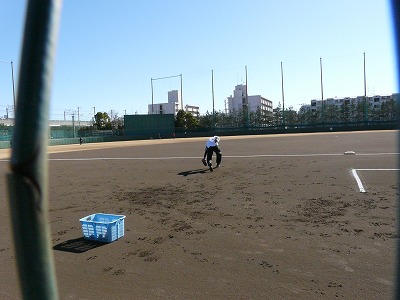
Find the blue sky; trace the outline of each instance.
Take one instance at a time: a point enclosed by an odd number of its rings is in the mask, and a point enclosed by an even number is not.
[[[232,94],[236,84],[246,83],[245,65],[247,69],[249,95],[260,95],[273,101],[274,108],[282,104],[281,81],[281,62],[283,63],[285,108],[292,106],[297,110],[302,103],[321,98],[320,71],[320,57],[322,61],[324,98],[364,95],[363,66],[363,52],[366,56],[367,95],[397,93],[392,21],[390,2],[373,0],[207,0],[198,1],[178,0],[118,0],[64,0],[59,35],[50,109],[50,119],[56,119],[71,118],[70,113],[80,111],[81,120],[90,119],[94,111],[116,112],[120,116],[134,113],[147,114],[147,105],[151,103],[151,79],[182,74],[183,82],[183,103],[199,106],[201,114],[212,110],[211,70],[214,70],[215,110],[224,110],[226,98]],[[25,7],[25,1],[0,0],[0,116],[5,115],[8,107],[11,117],[13,104],[10,61],[14,61],[14,70],[17,85]],[[180,90],[180,77],[154,81],[154,103],[167,102],[168,90]]]

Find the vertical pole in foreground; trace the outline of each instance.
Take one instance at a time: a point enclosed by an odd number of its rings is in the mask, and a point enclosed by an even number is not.
[[[58,299],[58,295],[53,257],[51,247],[50,230],[48,218],[48,165],[47,160],[49,99],[58,26],[61,9],[61,1],[53,0],[28,1],[26,15],[18,87],[18,108],[16,116],[10,167],[12,171],[7,175],[8,191],[9,195],[18,270],[22,293],[24,299]]]
[[[394,22],[394,38],[396,50],[395,52],[396,66],[397,74],[399,74],[400,68],[400,7],[400,0],[392,0],[391,2],[392,14],[392,18]],[[394,295],[393,299],[400,299],[400,240],[397,239],[396,249],[395,272],[395,284]],[[400,150],[400,141],[399,137],[400,137],[399,131],[397,131],[397,146]],[[396,230],[397,236],[400,231],[400,223],[397,223]],[[396,217],[399,218],[400,216],[400,210],[397,206],[397,210]],[[397,75],[397,90],[400,85],[400,79]],[[399,122],[400,120],[399,116],[397,116],[397,126],[399,126],[400,124]],[[396,101],[397,101],[396,105],[400,104],[398,99],[396,96]],[[398,172],[398,180],[400,174]],[[399,195],[397,200],[400,200]],[[364,94],[366,91],[364,88]]]

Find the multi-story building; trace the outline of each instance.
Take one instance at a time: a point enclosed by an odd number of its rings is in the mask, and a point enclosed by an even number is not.
[[[185,105],[185,112],[189,113],[196,117],[198,117],[200,113],[199,112],[199,108],[198,106],[190,105]]]
[[[300,108],[299,113],[303,113],[309,111],[316,111],[322,109],[322,105],[331,106],[331,105],[340,106],[344,104],[358,104],[364,101],[364,96],[358,96],[356,97],[334,98],[328,98],[325,100],[311,100],[309,104],[303,104]],[[396,94],[388,95],[380,96],[382,95],[368,96],[366,97],[366,101],[374,108],[380,108],[381,104],[391,100],[397,101],[399,95],[397,92]]]
[[[148,107],[148,114],[172,114],[176,115],[177,113],[181,108],[181,96],[180,91],[176,90],[173,90],[168,92],[168,102],[166,103],[149,104]]]
[[[178,111],[182,109],[182,100],[180,91],[176,90],[173,90],[168,92],[168,102],[166,103],[149,104],[148,107],[148,114],[172,114],[177,115]],[[198,106],[190,105],[186,105],[184,108],[185,111],[195,116],[199,116],[199,108]]]
[[[261,113],[264,114],[271,112],[272,114],[273,108],[272,109],[273,104],[272,101],[265,98],[260,95],[247,95],[247,89],[246,85],[237,85],[234,90],[232,95],[227,98],[228,102],[228,109],[230,113],[242,110],[248,105],[248,108],[249,112],[256,112],[260,109]],[[247,103],[248,100],[248,104]]]

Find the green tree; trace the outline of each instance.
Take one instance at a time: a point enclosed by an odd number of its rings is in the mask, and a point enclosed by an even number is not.
[[[334,104],[325,104],[325,111],[324,109],[325,118],[324,118],[327,123],[334,123],[340,121],[339,118],[339,106],[338,106]]]
[[[297,124],[297,112],[291,109],[287,109],[289,110],[285,110],[285,124],[288,125],[293,125]]]
[[[110,119],[111,127],[114,130],[122,130],[124,127],[124,117],[120,117],[119,118],[118,113],[114,113]]]
[[[186,125],[188,129],[194,129],[198,127],[199,126],[199,122],[198,118],[197,118],[190,113],[186,113],[185,117],[186,119]]]
[[[393,99],[389,99],[391,100],[382,103],[381,108],[382,112],[383,120],[387,121],[391,121],[395,119],[396,113],[396,104],[394,100]]]
[[[212,127],[213,120],[213,116],[207,110],[206,114],[199,117],[199,127],[206,128]]]
[[[182,128],[193,129],[198,127],[200,122],[199,123],[199,119],[194,116],[190,113],[186,112],[183,110],[179,110],[176,116],[175,121],[175,127]]]
[[[345,122],[349,122],[350,120],[351,111],[350,108],[350,103],[345,101],[342,105],[341,108],[341,121]]]
[[[364,120],[364,115],[365,103],[363,101],[359,101],[356,105],[355,111],[354,120],[360,122]]]
[[[283,120],[282,107],[280,101],[274,111],[273,121],[273,125],[277,126],[282,124]]]
[[[183,110],[179,110],[175,118],[175,127],[186,127],[186,118],[185,120],[186,112]]]
[[[109,115],[105,112],[97,112],[95,116],[95,118],[94,127],[98,129],[99,130],[109,130],[112,128],[111,123],[111,121]]]

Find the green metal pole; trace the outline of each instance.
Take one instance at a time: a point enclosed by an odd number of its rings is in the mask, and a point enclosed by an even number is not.
[[[22,293],[24,299],[58,299],[58,294],[51,246],[50,228],[48,220],[48,165],[47,161],[49,98],[57,34],[61,8],[61,1],[53,0],[30,0],[27,6],[17,96],[17,105],[11,162],[11,171],[7,176],[15,246],[18,270]]]

